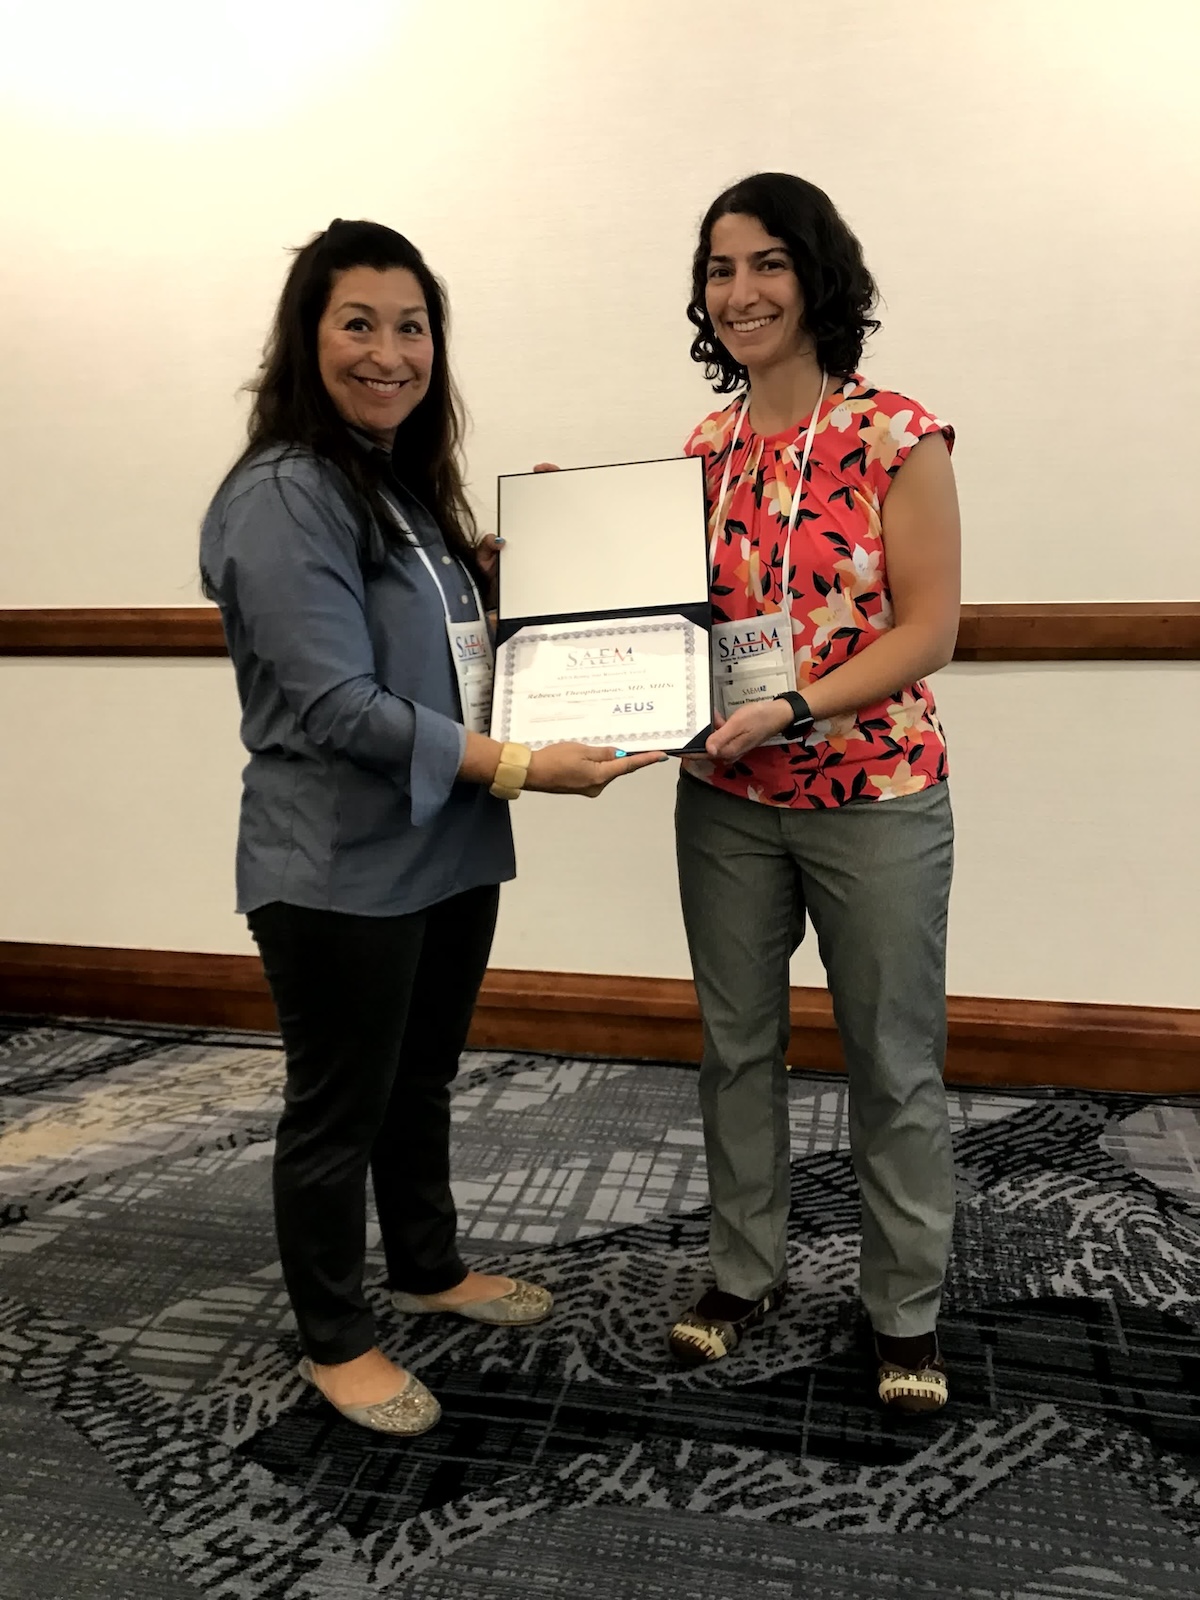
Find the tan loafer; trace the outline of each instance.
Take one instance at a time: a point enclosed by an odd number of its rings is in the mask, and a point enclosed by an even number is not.
[[[306,1357],[300,1361],[298,1369],[300,1376],[315,1387],[343,1417],[360,1427],[393,1436],[414,1437],[424,1433],[433,1427],[441,1417],[441,1407],[430,1391],[412,1373],[407,1374],[407,1383],[397,1394],[382,1402],[364,1405],[341,1405],[330,1399],[317,1382],[311,1360]]]
[[[499,1297],[452,1306],[429,1303],[437,1297],[423,1297],[397,1291],[390,1293],[391,1306],[402,1313],[427,1315],[441,1313],[454,1315],[485,1324],[500,1326],[532,1325],[541,1322],[548,1316],[553,1305],[553,1296],[545,1288],[513,1278],[511,1290]]]

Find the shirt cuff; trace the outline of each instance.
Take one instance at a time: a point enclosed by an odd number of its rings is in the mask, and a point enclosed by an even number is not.
[[[419,827],[430,821],[446,804],[461,767],[466,748],[466,728],[456,722],[419,704],[413,704],[414,725],[409,777],[410,811],[412,824]]]

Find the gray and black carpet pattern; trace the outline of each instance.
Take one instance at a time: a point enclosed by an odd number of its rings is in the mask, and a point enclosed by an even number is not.
[[[840,1080],[794,1075],[790,1302],[726,1364],[689,1374],[670,1365],[664,1328],[705,1282],[705,1181],[693,1068],[480,1053],[465,1058],[455,1097],[456,1191],[471,1259],[549,1284],[558,1301],[552,1319],[534,1330],[491,1330],[449,1318],[404,1319],[386,1310],[375,1238],[369,1266],[388,1346],[439,1394],[444,1421],[416,1442],[373,1437],[343,1421],[296,1377],[294,1334],[274,1255],[268,1175],[282,1072],[277,1040],[264,1036],[14,1018],[0,1024],[0,1600],[343,1600],[368,1595],[423,1600],[672,1600],[676,1597],[981,1597],[985,1600],[1154,1600],[1200,1594],[1200,1101],[1082,1093],[952,1093],[961,1205],[942,1330],[954,1391],[950,1410],[913,1423],[880,1415],[856,1297],[857,1211]]]

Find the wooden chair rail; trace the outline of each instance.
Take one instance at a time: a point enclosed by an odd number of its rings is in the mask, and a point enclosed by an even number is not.
[[[1128,661],[1200,660],[1200,602],[1140,602],[964,604],[954,660],[971,662]],[[28,657],[215,657],[226,653],[219,615],[211,605],[168,607],[0,608],[0,655]]]

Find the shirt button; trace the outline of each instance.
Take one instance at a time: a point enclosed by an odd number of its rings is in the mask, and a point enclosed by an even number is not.
[[[468,595],[464,593],[460,596],[460,600],[463,605],[469,604],[469,599]]]
[[[448,565],[452,564],[452,558],[448,555],[444,555],[441,559],[443,564]]]

